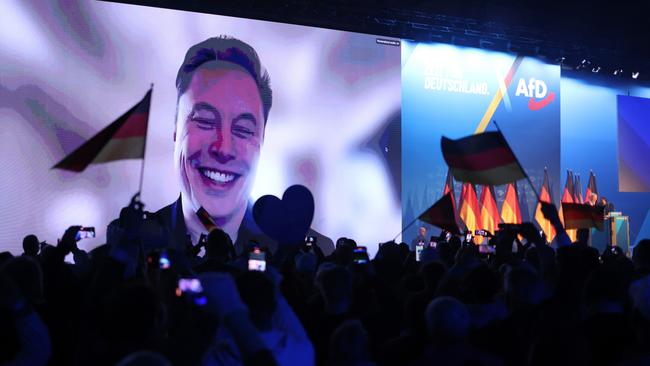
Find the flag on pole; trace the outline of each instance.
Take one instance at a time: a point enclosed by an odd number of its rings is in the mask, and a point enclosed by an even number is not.
[[[546,237],[548,242],[551,242],[554,238],[556,234],[555,229],[549,220],[545,218],[541,210],[541,204],[542,203],[538,202],[535,214],[535,219],[544,233]],[[548,175],[545,168],[544,175],[544,179],[542,185],[540,189],[539,198],[541,202],[552,203]]]
[[[509,183],[526,177],[513,152],[510,148],[500,131],[495,131],[473,135],[456,140],[452,140],[442,136],[441,141],[441,147],[443,156],[452,173],[453,177],[458,181],[487,185],[497,185]]]
[[[526,192],[528,188],[525,184],[520,191],[515,181],[515,190],[518,196],[520,205],[521,214],[521,218],[522,222],[531,222],[531,216],[529,210],[529,206]],[[549,192],[549,197],[553,195]],[[534,189],[531,185],[531,189],[535,190]]]
[[[588,229],[594,227],[601,231],[603,230],[604,214],[604,207],[596,205],[597,206],[592,206],[584,204],[574,203],[562,203],[562,207],[564,218],[564,224],[566,229],[573,229],[571,230],[586,228]]]
[[[574,202],[576,203],[580,203],[580,204],[584,203],[584,198],[583,200],[582,194],[580,176],[576,173],[574,180]]]
[[[593,192],[594,193],[598,196],[598,192],[596,184],[596,180],[595,176],[592,171],[590,171],[590,175],[588,183],[586,190],[584,201],[589,202],[590,196]]]
[[[501,217],[504,223],[517,224],[522,223],[522,215],[519,202],[516,181],[507,185],[504,201],[502,205],[501,212]]]
[[[573,179],[573,175],[572,171],[568,170],[567,173],[567,179],[565,183],[565,186],[561,200],[562,203],[574,203],[573,194],[574,188]]]
[[[459,215],[468,230],[474,233],[477,228],[478,230],[479,210],[476,192],[473,184],[469,183],[463,183],[462,187],[460,203],[460,211]]]
[[[450,169],[448,169],[447,177],[446,178],[445,185],[443,189],[443,195],[447,195],[446,194],[451,192],[451,196],[452,204],[454,208],[454,213],[456,210],[456,205],[455,194],[453,178]]]
[[[561,203],[574,203],[573,194],[574,189],[573,180],[573,174],[569,169],[567,172],[567,178],[561,200]],[[566,226],[565,226],[566,232],[572,242],[575,242],[577,238],[577,231],[572,229],[566,229]],[[565,225],[564,219],[563,207],[561,204],[559,211],[559,215],[562,221],[563,225]]]
[[[496,202],[493,188],[490,186],[483,185],[479,204],[480,210],[480,217],[479,228],[494,234],[500,221],[499,211]]]
[[[97,164],[126,159],[143,159],[144,157],[148,120],[150,109],[152,88],[146,94],[144,98],[115,121],[106,127],[56,164],[52,168],[81,172],[90,164]]]
[[[423,221],[455,234],[460,234],[460,232],[456,218],[455,208],[453,202],[452,194],[448,192],[440,199],[419,216],[419,220]]]
[[[460,222],[460,220],[458,214],[458,207],[457,202],[455,196],[455,191],[453,177],[450,170],[448,168],[447,176],[445,181],[445,185],[443,189],[443,195],[450,193],[455,216],[456,220],[456,222]]]

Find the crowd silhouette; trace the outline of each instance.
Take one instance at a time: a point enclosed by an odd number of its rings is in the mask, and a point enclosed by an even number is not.
[[[17,256],[0,252],[0,365],[490,365],[650,365],[650,239],[639,241],[630,260],[618,247],[608,247],[601,253],[588,245],[589,231],[581,230],[575,243],[570,242],[552,204],[542,209],[557,231],[556,248],[547,245],[533,224],[505,225],[488,240],[494,251],[483,253],[464,237],[440,235],[422,250],[419,262],[407,243],[383,242],[372,260],[364,260],[354,239],[338,238],[334,252],[326,256],[316,243],[281,243],[273,253],[260,241],[238,255],[226,233],[215,228],[197,245],[188,244],[184,252],[166,247],[166,234],[147,218],[137,200],[122,210],[119,218],[108,224],[107,243],[87,253],[77,247],[79,225],[68,228],[56,245],[42,244],[34,234],[24,237],[24,254]],[[265,253],[265,271],[248,270],[249,252],[254,248]],[[72,252],[74,265],[63,259]]]

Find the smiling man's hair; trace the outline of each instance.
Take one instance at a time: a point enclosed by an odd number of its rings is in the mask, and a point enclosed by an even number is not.
[[[226,68],[228,64],[239,67],[249,74],[256,83],[262,103],[264,116],[265,126],[272,103],[272,91],[270,85],[270,77],[266,71],[262,66],[258,55],[254,48],[242,41],[228,36],[220,36],[207,39],[191,47],[187,52],[184,60],[178,71],[176,82],[177,93],[178,99],[187,90],[194,74],[202,65]]]

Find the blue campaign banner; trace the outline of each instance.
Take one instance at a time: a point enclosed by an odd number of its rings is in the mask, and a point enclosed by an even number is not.
[[[404,41],[402,45],[402,205],[402,221],[405,226],[442,195],[447,168],[441,153],[440,138],[444,136],[454,139],[496,128],[493,121],[497,123],[537,190],[543,179],[545,166],[547,168],[553,197],[556,202],[559,198],[560,154],[560,65],[550,65],[533,58],[443,44],[429,44]],[[523,220],[533,220],[536,201],[535,195],[527,181],[518,183]],[[417,235],[417,225],[413,225],[403,235],[403,241],[409,241]],[[505,186],[495,187],[499,209],[505,194]],[[460,184],[456,183],[456,199],[460,198]]]
[[[650,192],[650,170],[647,158],[650,154],[650,117],[650,99],[632,96],[617,95],[618,117],[618,164],[619,192]]]

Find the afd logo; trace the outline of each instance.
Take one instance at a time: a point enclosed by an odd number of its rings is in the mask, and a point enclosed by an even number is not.
[[[544,81],[533,78],[528,79],[520,78],[517,87],[515,94],[517,96],[524,96],[530,98],[528,102],[528,108],[531,110],[539,110],[547,106],[554,100],[555,96],[553,91],[548,92],[548,87]]]

